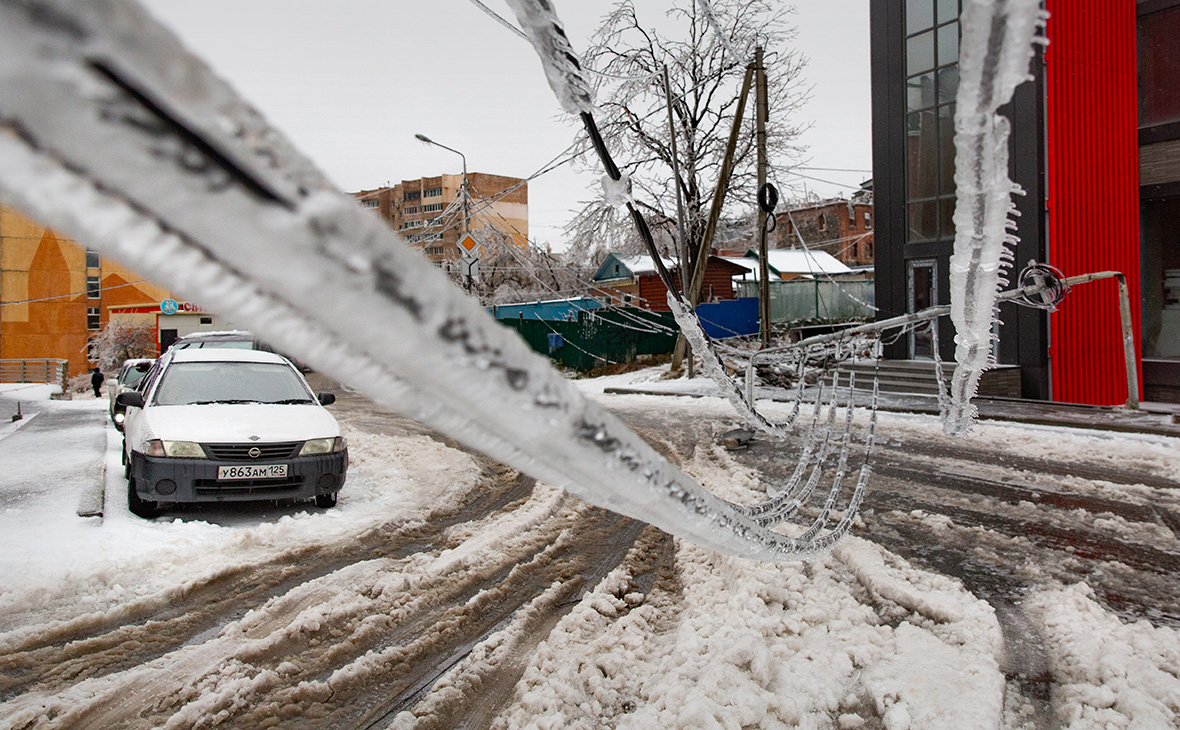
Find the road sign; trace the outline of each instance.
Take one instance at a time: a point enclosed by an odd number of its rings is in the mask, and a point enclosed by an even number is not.
[[[478,248],[478,242],[472,237],[470,233],[466,233],[456,242],[461,251],[472,253]]]
[[[479,257],[469,254],[464,254],[459,260],[460,272],[465,279],[478,280],[478,269]]]

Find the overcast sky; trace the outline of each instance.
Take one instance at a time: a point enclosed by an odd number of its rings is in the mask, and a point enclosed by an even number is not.
[[[420,132],[467,155],[468,170],[523,177],[533,174],[568,147],[579,129],[560,120],[560,110],[531,47],[466,0],[144,0],[144,4],[268,117],[343,190],[354,191],[442,173],[460,173],[459,156],[418,142],[413,135]],[[811,60],[805,73],[815,90],[802,115],[814,125],[804,138],[810,168],[852,169],[853,173],[804,168],[808,188],[822,196],[848,192],[866,178],[871,164],[867,0],[797,0],[798,47]],[[562,228],[580,202],[602,194],[596,175],[576,174],[566,166],[529,182],[530,235],[541,244],[564,249]],[[607,0],[553,0],[576,51],[581,51],[612,3]],[[671,0],[634,0],[642,22],[660,23]],[[485,0],[485,4],[506,18],[514,17],[503,0]]]

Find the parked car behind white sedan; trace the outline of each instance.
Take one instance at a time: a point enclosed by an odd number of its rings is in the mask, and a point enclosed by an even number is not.
[[[123,392],[134,390],[150,368],[155,358],[132,358],[125,361],[115,377],[111,379],[108,386],[109,406],[109,413],[113,423],[118,430],[122,431],[125,415],[125,408],[116,402],[117,396]]]
[[[198,348],[169,351],[159,359],[138,390],[120,394],[116,402],[126,407],[123,454],[128,480],[128,501],[131,511],[141,516],[155,516],[163,503],[311,499],[320,507],[334,507],[347,473],[348,453],[337,420],[323,407],[335,401],[333,393],[314,394],[296,368],[280,354],[254,350]]]

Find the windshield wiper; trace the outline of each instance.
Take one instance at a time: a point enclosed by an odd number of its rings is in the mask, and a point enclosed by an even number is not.
[[[309,404],[315,402],[310,399],[304,398],[291,398],[282,400],[267,402],[267,404]]]

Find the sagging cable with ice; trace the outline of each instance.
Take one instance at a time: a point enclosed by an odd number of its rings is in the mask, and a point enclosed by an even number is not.
[[[582,75],[582,68],[552,7],[547,0],[508,0],[520,23],[530,35],[537,34],[532,42],[539,55],[551,87],[566,110],[579,116],[609,178],[604,185],[608,192],[625,180],[604,141],[595,122],[592,98],[581,93],[590,87]],[[705,370],[738,412],[749,425],[776,439],[785,440],[790,434],[793,421],[798,412],[798,402],[787,423],[774,423],[756,410],[752,396],[744,392],[736,380],[729,376],[719,353],[703,329],[691,304],[680,290],[664,263],[645,218],[628,195],[616,195],[628,211],[662,282],[667,289],[667,302],[694,354],[699,357]],[[871,434],[866,440],[862,477],[839,523],[827,537],[843,535],[856,515],[870,469],[869,458],[872,449]],[[812,540],[831,512],[840,489],[842,474],[829,491],[821,520],[806,531],[808,541]],[[817,482],[827,455],[831,422],[824,431],[822,452],[800,501],[806,500]],[[842,442],[847,450],[852,426],[850,401],[846,435]],[[834,375],[831,417],[835,415],[835,394],[838,378]],[[774,512],[774,516],[787,516],[794,510]],[[810,448],[804,452],[803,461],[810,460]],[[841,454],[840,463],[847,464],[846,451]],[[815,440],[815,424],[808,439]],[[795,473],[807,468],[805,462]],[[761,519],[762,524],[776,517]],[[745,509],[734,506],[741,513]]]
[[[597,505],[631,516],[711,549],[755,559],[785,560],[810,558],[827,550],[850,528],[855,503],[831,530],[802,539],[769,531],[731,504],[714,496],[667,461],[615,417],[590,401],[511,331],[501,326],[389,227],[338,190],[276,130],[136,3],[126,0],[94,2],[0,0],[0,194],[32,216],[126,265],[182,296],[206,302],[322,372],[478,451]],[[570,84],[562,93],[579,110],[590,98]],[[562,36],[550,30],[547,50],[560,55]],[[576,71],[576,60],[567,55],[562,62]]]

